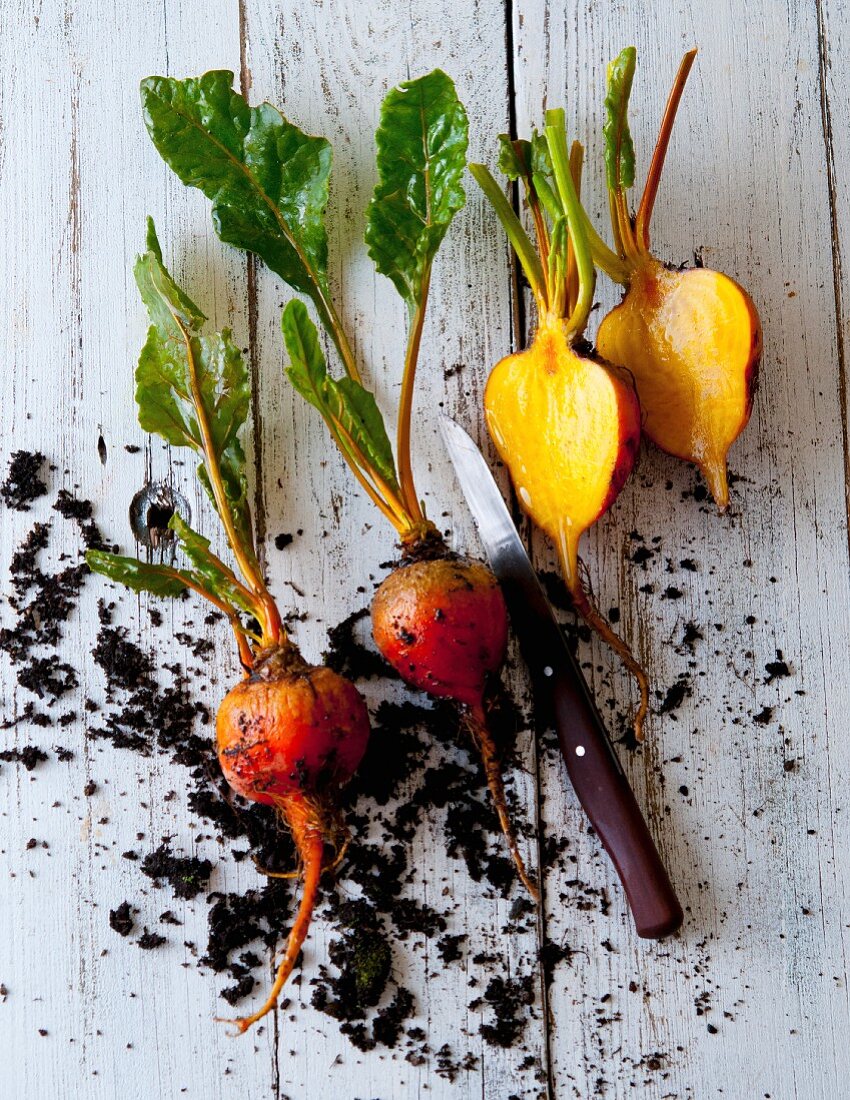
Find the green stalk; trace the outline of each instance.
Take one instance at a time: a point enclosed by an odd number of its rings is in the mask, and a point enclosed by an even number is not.
[[[575,254],[579,285],[578,297],[573,312],[568,320],[567,332],[580,334],[586,326],[593,303],[595,283],[595,269],[582,214],[582,210],[571,173],[567,143],[564,109],[546,111],[545,133],[559,195],[568,220],[570,236]]]
[[[562,212],[553,224],[551,236],[552,245],[549,258],[548,277],[550,290],[549,311],[557,317],[561,317],[566,307],[566,291],[565,274],[567,250],[567,235],[568,229],[566,216]]]
[[[330,297],[325,294],[311,270],[308,267],[316,289],[313,300],[325,328],[330,335],[339,355],[346,373],[353,381],[361,383],[361,376],[349,341],[341,320]]]
[[[543,175],[539,173],[533,173],[532,180],[534,189],[543,207],[553,223],[564,213],[558,198]]]
[[[519,219],[493,176],[484,165],[471,163],[468,167],[472,175],[490,202],[506,233],[522,266],[538,305],[538,310],[542,315],[548,307],[545,276],[539,256]]]
[[[630,265],[608,246],[597,232],[582,205],[581,211],[582,221],[594,262],[613,280],[623,285],[627,285],[630,279],[632,269]]]

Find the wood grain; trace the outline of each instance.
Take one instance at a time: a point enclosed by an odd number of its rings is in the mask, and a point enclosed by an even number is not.
[[[0,855],[8,880],[0,895],[0,1047],[4,1093],[17,1098],[205,1097],[478,1098],[599,1096],[829,1098],[844,1095],[848,1072],[847,865],[850,695],[845,654],[850,617],[846,357],[850,214],[845,56],[850,16],[845,0],[661,3],[522,0],[403,5],[386,0],[156,2],[122,5],[8,0],[0,53],[0,317],[7,368],[0,372],[1,468],[15,449],[42,449],[55,465],[50,493],[28,515],[0,512],[0,592],[9,592],[8,561],[33,519],[52,519],[52,556],[78,552],[77,533],[49,507],[60,484],[94,500],[101,528],[131,553],[128,499],[148,478],[167,479],[187,494],[202,531],[216,533],[182,457],[146,440],[135,423],[131,377],[145,325],[129,269],[152,212],[168,258],[215,324],[231,324],[258,382],[253,468],[273,590],[305,617],[297,638],[311,658],[325,649],[327,628],[366,601],[392,551],[391,533],[353,487],[314,415],[284,383],[279,317],[289,293],[271,274],[215,241],[206,200],[181,186],[161,163],[140,122],[138,78],[232,67],[252,102],[266,98],[335,145],[330,241],[334,287],[360,360],[389,412],[398,394],[404,311],[389,282],[376,275],[362,245],[365,206],[374,183],[373,137],[381,96],[395,82],[439,64],[454,76],[472,122],[472,156],[494,162],[496,133],[540,123],[544,107],[566,103],[569,130],[587,141],[586,198],[598,225],[604,224],[600,128],[605,63],[626,43],[639,47],[632,116],[640,180],[679,53],[694,43],[701,51],[686,93],[653,223],[656,252],[675,263],[700,257],[748,286],[763,316],[766,349],[753,421],[731,454],[736,496],[730,516],[718,517],[700,497],[693,471],[647,449],[620,500],[582,547],[595,593],[650,667],[658,697],[644,748],[618,747],[688,909],[683,933],[662,945],[637,941],[610,866],[587,829],[549,739],[521,732],[512,780],[521,821],[542,818],[541,836],[524,838],[531,865],[545,852],[545,903],[538,928],[506,937],[512,901],[470,880],[462,861],[447,857],[442,812],[429,813],[411,845],[409,895],[434,904],[471,946],[463,965],[442,969],[428,940],[412,936],[396,950],[395,974],[417,994],[415,1026],[478,1062],[449,1082],[432,1058],[412,1066],[401,1049],[360,1055],[310,1003],[310,980],[328,949],[330,927],[317,921],[290,1010],[249,1039],[234,1043],[214,1021],[223,982],[195,965],[205,940],[206,907],[149,887],[123,851],[149,852],[163,836],[216,862],[211,889],[246,889],[257,876],[222,850],[187,810],[181,773],[86,739],[83,721],[45,731],[22,724],[2,732],[3,746],[67,744],[75,758],[28,771],[0,766]],[[436,264],[415,428],[422,494],[458,546],[478,552],[475,534],[434,431],[443,408],[481,437],[480,398],[488,368],[516,342],[510,266],[500,232],[470,179],[468,200]],[[492,971],[471,961],[477,950],[495,955],[505,975],[535,975],[538,991],[521,1046],[505,1051],[480,1039],[482,1012],[469,1007]],[[104,697],[103,675],[90,659],[103,584],[90,580],[63,644],[82,673],[79,695],[52,714]],[[211,707],[238,673],[228,640],[190,602],[163,609],[173,631],[191,624],[216,643],[216,658],[192,678]],[[634,700],[631,686],[605,649],[581,643],[591,683],[618,736]],[[138,932],[170,907],[185,924],[155,953],[109,931],[107,913],[126,897],[141,905]],[[116,621],[146,645],[161,646],[145,601],[114,591]],[[30,699],[4,660],[0,670],[2,718],[15,718]],[[545,998],[538,957],[544,943],[565,949]],[[672,712],[661,713],[667,690],[684,676],[688,694]],[[780,649],[792,676],[771,680],[766,667]],[[525,703],[525,678],[515,654],[508,683]],[[304,531],[284,553],[274,549],[275,534]],[[549,547],[534,537],[538,565],[555,569]],[[598,297],[606,309],[618,294],[601,278]],[[175,658],[191,670],[199,663],[182,648]],[[376,705],[385,685],[366,689]]]
[[[375,183],[374,138],[381,98],[394,83],[440,65],[453,75],[473,123],[473,144],[479,150],[483,136],[507,127],[505,30],[499,5],[438,3],[423,11],[401,11],[396,3],[374,3],[365,20],[361,3],[336,1],[279,14],[249,4],[244,22],[250,95],[269,98],[308,131],[326,134],[336,150],[329,223],[331,263],[336,291],[366,377],[375,383],[390,424],[399,392],[406,311],[388,280],[376,274],[364,246],[365,209]],[[272,574],[279,591],[289,579],[307,594],[308,620],[298,627],[300,640],[310,654],[320,652],[326,629],[351,609],[367,605],[373,586],[387,571],[378,565],[393,557],[393,533],[359,493],[336,455],[329,455],[322,425],[283,379],[279,305],[290,296],[275,277],[261,270],[257,277],[258,355],[265,408],[275,412],[264,419],[264,466],[269,533],[302,529],[297,552],[272,558]],[[510,340],[509,284],[499,263],[500,241],[485,229],[486,213],[479,197],[470,193],[470,206],[458,216],[436,263],[419,377],[414,443],[418,486],[431,515],[453,531],[453,544],[479,552],[472,525],[456,489],[436,433],[436,416],[441,407],[476,425],[485,363],[496,358]],[[417,1068],[400,1063],[392,1078],[400,1095],[509,1095],[524,1060],[544,1058],[543,1024],[536,1005],[523,1050],[486,1047],[477,1030],[488,1014],[468,1007],[488,978],[469,958],[463,965],[443,969],[421,936],[404,944],[396,957],[399,976],[418,996],[414,1026],[424,1026],[434,1051],[447,1043],[456,1054],[469,1051],[480,1059],[478,1070],[462,1073],[453,1083],[438,1075],[433,1057]],[[503,900],[469,879],[462,861],[446,858],[441,812],[435,810],[412,844],[410,894],[448,912],[449,933],[467,932],[472,950],[494,953],[509,974],[534,972],[537,952],[535,931],[505,941],[500,935],[518,891]],[[357,1058],[334,1024],[309,1009],[309,986],[304,985],[295,1022],[287,1023],[280,1044],[281,1086],[288,1095],[299,1096],[320,1071],[330,1095],[378,1096],[387,1091],[386,1069],[373,1057]],[[531,737],[522,736],[519,820],[533,817]],[[308,968],[327,953],[325,929],[318,927],[306,960]],[[484,69],[499,72],[496,95],[477,78]],[[520,1078],[534,1088],[533,1067]],[[292,1060],[291,1048],[305,1053]],[[432,980],[425,973],[443,970]]]
[[[755,296],[765,327],[765,354],[753,421],[731,453],[731,469],[740,477],[731,514],[723,519],[691,497],[694,472],[649,450],[616,506],[584,548],[600,606],[622,608],[621,627],[649,665],[660,697],[684,674],[692,692],[674,714],[655,715],[643,750],[623,754],[688,908],[683,934],[670,943],[644,944],[635,938],[610,869],[588,837],[556,763],[543,774],[546,820],[567,828],[579,876],[611,897],[611,912],[576,912],[576,896],[557,874],[548,879],[548,934],[576,952],[552,985],[550,1049],[559,1096],[827,1096],[840,1094],[846,1054],[835,1038],[846,1026],[845,954],[839,913],[846,880],[840,789],[849,764],[844,730],[850,700],[840,667],[848,605],[844,454],[828,192],[822,133],[816,8],[763,3],[736,5],[569,5],[566,10],[521,2],[515,16],[517,114],[520,130],[539,121],[544,106],[565,102],[572,132],[589,135],[585,196],[604,225],[600,131],[605,63],[627,43],[639,48],[632,117],[639,162],[645,172],[665,94],[681,52],[695,43],[702,49],[683,103],[655,216],[653,240],[659,255],[677,264],[699,253],[706,264],[734,274]],[[598,697],[611,698],[614,715],[628,710],[633,696],[610,657],[595,646],[586,652]],[[781,648],[793,677],[769,683],[765,667]],[[655,552],[641,568],[629,560],[642,545]],[[703,635],[689,647],[682,640],[688,621]],[[603,308],[617,299],[613,287],[601,285]],[[752,719],[772,708],[764,725]],[[680,568],[690,558],[697,572]]]
[[[141,3],[130,10],[46,2],[27,6],[4,37],[4,146],[2,179],[4,343],[12,369],[3,371],[1,406],[13,429],[3,448],[42,449],[57,466],[50,493],[31,516],[3,512],[2,563],[7,571],[11,551],[35,518],[54,518],[56,552],[78,553],[79,535],[49,508],[61,484],[93,500],[100,527],[129,553],[135,549],[127,518],[130,496],[149,479],[170,479],[187,494],[203,531],[213,526],[184,458],[147,441],[135,421],[132,373],[146,329],[130,267],[144,243],[145,214],[155,215],[169,260],[217,324],[231,322],[244,343],[244,260],[217,246],[201,196],[186,191],[163,166],[143,130],[137,90],[140,77],[172,66],[191,73],[228,62],[238,67],[238,25],[231,3],[182,6]],[[183,942],[205,945],[206,905],[175,900],[170,891],[152,889],[123,851],[147,854],[169,833],[177,846],[216,859],[213,889],[244,889],[246,871],[219,857],[185,807],[185,774],[156,758],[145,760],[87,740],[81,722],[60,730],[18,728],[2,735],[22,743],[68,744],[75,760],[29,772],[3,765],[4,861],[12,878],[2,892],[0,970],[8,990],[0,1033],[7,1095],[106,1098],[121,1096],[270,1096],[274,1063],[267,1038],[235,1045],[211,1019],[222,1007],[216,982],[196,969],[197,951]],[[103,674],[87,656],[96,642],[98,595],[118,599],[115,620],[146,645],[162,646],[162,634],[151,630],[147,604],[90,580],[65,636],[69,658],[83,671],[80,695],[103,699]],[[196,681],[199,696],[213,703],[236,672],[229,646],[217,645],[217,656]],[[172,632],[193,628],[220,641],[190,602],[160,607]],[[108,913],[126,898],[141,907],[136,934],[125,942],[108,929]],[[14,686],[14,675],[3,660],[3,712],[16,713],[31,696]],[[134,945],[144,926],[168,933],[169,944],[152,954]],[[173,659],[190,670],[199,663],[176,642]],[[185,925],[166,929],[157,918],[169,907]],[[48,840],[49,850],[25,850],[29,837]],[[99,786],[92,798],[82,796],[89,779]],[[99,435],[106,445],[104,465],[97,448]],[[125,452],[126,444],[143,446],[139,454]]]

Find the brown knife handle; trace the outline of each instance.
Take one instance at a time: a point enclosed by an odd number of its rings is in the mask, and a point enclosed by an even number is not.
[[[586,814],[608,853],[622,882],[639,936],[658,940],[678,929],[683,922],[683,912],[650,832],[584,683],[576,680],[577,670],[546,667],[543,674],[550,682],[556,728],[569,775]]]

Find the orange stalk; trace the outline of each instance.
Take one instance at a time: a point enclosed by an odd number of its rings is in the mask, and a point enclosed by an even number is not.
[[[669,95],[655,147],[646,182],[636,217],[635,234],[638,246],[643,251],[649,251],[649,226],[667,151],[676,115],[686,82],[698,50],[694,47],[684,55]]]
[[[206,588],[174,570],[174,574],[180,581],[217,607],[227,618],[235,634],[241,662],[248,670],[253,666],[254,660],[247,634],[233,608],[216,596]]]
[[[480,753],[486,779],[501,828],[515,865],[518,876],[535,902],[539,902],[540,898],[538,887],[529,875],[519,848],[508,811],[501,768],[495,744],[488,726],[483,706],[477,705],[470,708],[466,716],[467,722],[474,742]]]
[[[638,247],[635,232],[633,228],[626,195],[623,190],[619,190],[614,193],[613,200],[617,229],[617,233],[622,245],[622,251],[627,259],[634,261],[638,254]]]
[[[399,407],[397,434],[397,460],[402,502],[413,526],[425,519],[416,493],[412,468],[410,437],[415,377],[427,304],[430,279],[430,267],[423,276],[420,300],[413,313],[405,358]]]
[[[633,719],[633,728],[636,740],[641,743],[644,739],[643,728],[649,706],[649,689],[648,678],[645,670],[635,657],[625,641],[615,633],[608,622],[599,611],[577,577],[568,581],[568,586],[575,608],[589,626],[620,658],[637,683],[639,694],[638,709]]]
[[[533,186],[528,186],[526,194],[529,208],[532,216],[541,263],[544,273],[548,270],[548,264],[550,243],[548,230],[541,206]]]

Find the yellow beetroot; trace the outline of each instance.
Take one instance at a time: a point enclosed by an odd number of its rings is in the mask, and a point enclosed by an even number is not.
[[[698,465],[719,508],[725,511],[729,500],[726,465],[727,451],[749,421],[762,341],[758,311],[746,291],[727,275],[704,268],[671,271],[649,253],[649,223],[676,111],[696,50],[685,54],[669,98],[645,188],[634,224],[628,213],[626,191],[634,182],[634,156],[625,116],[635,65],[635,49],[630,46],[609,66],[606,133],[606,155],[612,222],[618,250],[616,257],[596,238],[595,261],[626,287],[623,301],[602,320],[597,336],[597,349],[609,360],[628,369],[634,377],[641,404],[646,436],[668,453]]]
[[[578,552],[581,536],[612,504],[632,470],[640,435],[640,412],[631,376],[588,351],[582,338],[593,298],[595,272],[578,197],[582,148],[576,144],[568,157],[563,111],[549,111],[544,137],[535,133],[531,141],[514,141],[502,136],[501,168],[513,179],[522,178],[537,236],[537,252],[489,171],[479,164],[469,168],[496,210],[523,265],[536,300],[539,324],[529,348],[499,361],[487,382],[484,401],[487,425],[496,448],[508,468],[522,508],[557,545],[564,577],[577,612],[619,654],[638,682],[641,700],[633,723],[639,739],[649,699],[645,671],[596,608],[580,574]]]
[[[632,468],[640,436],[640,416],[634,388],[626,376],[601,361],[577,354],[565,335],[563,321],[548,318],[527,350],[502,359],[491,372],[484,398],[487,426],[500,456],[509,468],[521,505],[558,546],[568,588],[578,605],[584,597],[578,570],[578,547],[581,534],[601,516],[618,495]]]

